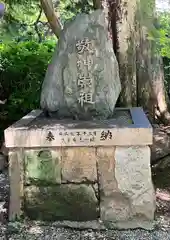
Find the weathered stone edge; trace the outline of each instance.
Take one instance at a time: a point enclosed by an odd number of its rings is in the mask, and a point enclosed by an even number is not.
[[[84,142],[70,143],[72,144],[62,142],[61,136],[59,136],[59,132],[57,130],[53,130],[53,135],[55,136],[55,140],[51,141],[51,142],[46,139],[48,134],[50,130],[45,130],[37,129],[39,130],[21,131],[13,131],[5,132],[5,137],[6,147],[9,148],[19,148],[46,147],[78,147],[82,146],[86,147],[86,146],[90,147],[99,146],[140,146],[151,145],[152,143],[152,130],[150,129],[141,128],[133,129],[126,128],[120,129],[113,129],[107,128],[109,129],[103,129],[99,131],[98,129],[94,129],[95,132],[96,130],[97,139],[96,141],[91,143]],[[103,130],[107,132],[108,130],[112,131],[113,138],[112,140],[100,141],[100,135]],[[85,131],[88,129],[81,129],[81,131]],[[74,131],[78,131],[78,129]]]
[[[6,130],[9,131],[11,129],[16,129],[21,127],[26,129],[28,124],[34,120],[35,119],[42,114],[42,110],[38,109],[34,110],[33,110],[22,118],[6,129],[5,132]]]
[[[30,147],[53,147],[76,146],[115,146],[117,145],[122,146],[126,146],[151,145],[153,140],[153,131],[151,126],[149,122],[142,109],[143,108],[134,108],[130,109],[124,108],[124,110],[130,110],[134,124],[130,124],[126,127],[115,128],[117,127],[109,128],[93,129],[93,131],[96,131],[96,141],[88,143],[86,142],[64,143],[62,140],[62,136],[59,135],[59,130],[51,127],[47,128],[28,129],[27,124],[34,120],[38,116],[43,112],[40,110],[34,110],[19,121],[4,131],[6,147],[10,148],[25,147],[29,148]],[[108,131],[108,130],[112,131],[113,139],[104,141],[100,141],[101,132],[102,130]],[[48,141],[46,137],[51,130],[55,138],[53,141]],[[67,132],[71,131],[76,133],[78,131],[87,131],[87,129],[69,129],[68,127]]]
[[[9,155],[9,177],[10,189],[9,212],[9,220],[14,220],[20,216],[22,212],[21,205],[22,207],[23,191],[23,183],[24,179],[23,174],[24,173],[23,168],[23,153],[21,149],[15,150],[17,151],[10,150]]]

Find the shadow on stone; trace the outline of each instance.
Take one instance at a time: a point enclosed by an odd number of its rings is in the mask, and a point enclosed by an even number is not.
[[[26,215],[31,219],[42,220],[46,221],[59,220],[87,221],[91,220],[95,220],[99,218],[98,200],[95,195],[95,193],[92,186],[83,185],[68,184],[61,185],[50,187],[38,187],[32,186],[25,188],[25,202],[24,206]]]

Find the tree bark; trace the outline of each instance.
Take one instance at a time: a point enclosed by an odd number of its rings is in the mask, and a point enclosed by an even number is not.
[[[142,106],[145,110],[149,112],[151,119],[157,118],[166,124],[170,122],[170,116],[168,109],[166,94],[164,83],[164,73],[161,58],[156,51],[155,42],[148,39],[149,32],[153,30],[155,17],[154,14],[154,7],[155,3],[154,0],[93,0],[94,9],[103,8],[110,23],[114,49],[119,63],[121,83],[122,85],[122,91],[120,97],[120,102],[121,106]],[[53,8],[51,0],[40,0],[43,9],[51,27],[56,36],[59,37],[62,28]]]
[[[119,65],[122,88],[120,99],[121,106],[127,106],[125,107],[133,106],[137,106],[137,94],[136,71],[136,45],[135,41],[136,36],[135,25],[135,18],[137,5],[136,0],[129,0],[131,1],[123,0],[117,0],[114,4],[110,5],[110,11],[114,11],[111,15],[112,23],[112,27],[114,34],[113,38],[115,51],[118,61]]]
[[[52,0],[40,0],[42,8],[45,14],[48,21],[53,32],[56,36],[58,38],[59,38],[61,30],[62,30],[62,26],[55,12],[53,5]]]
[[[148,5],[146,0],[144,1],[140,0],[137,5],[136,24],[137,28],[136,31],[138,34],[136,42],[137,50],[137,78],[138,86],[137,90],[138,100],[138,104],[142,105],[145,109],[149,111],[151,119],[153,120],[157,119],[167,125],[170,121],[170,115],[168,109],[165,86],[164,72],[162,59],[157,50],[155,41],[149,40],[148,36],[152,30],[154,38],[154,32],[156,32],[156,28],[154,27],[155,15],[155,0],[150,0],[150,4]]]
[[[117,32],[113,36],[114,47],[116,46],[115,50],[119,64],[122,89],[120,97],[120,102],[121,106],[142,106],[149,114],[151,120],[159,119],[162,122],[166,124],[170,122],[170,115],[168,111],[168,106],[166,100],[166,93],[164,83],[164,73],[161,58],[156,50],[155,42],[148,39],[148,35],[154,30],[154,26],[153,22],[155,18],[154,13],[154,0],[146,1],[148,0],[133,0],[129,1],[125,0],[117,0],[111,5],[110,3],[110,13],[113,32]]]

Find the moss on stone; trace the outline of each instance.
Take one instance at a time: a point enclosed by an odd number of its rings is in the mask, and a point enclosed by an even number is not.
[[[58,156],[57,155],[57,150],[55,156],[53,153],[52,155],[52,150],[29,150],[25,151],[25,163],[24,161],[25,169],[25,180],[26,184],[31,184],[29,183],[36,184],[40,184],[43,182],[44,186],[50,183],[60,183],[61,181],[61,171],[60,160]]]
[[[37,187],[33,186],[25,188],[25,203],[24,201],[25,211],[26,215],[31,219],[38,220],[50,221],[55,220],[62,220],[83,221],[94,220],[98,218],[99,214],[98,210],[99,208],[97,199],[94,191],[92,186],[83,184],[78,185],[72,184],[64,184],[56,186],[48,187]]]

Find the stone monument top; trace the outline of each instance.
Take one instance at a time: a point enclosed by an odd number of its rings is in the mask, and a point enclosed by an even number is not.
[[[81,14],[66,24],[62,32],[51,63],[48,68],[42,88],[41,97],[41,108],[50,113],[55,113],[58,118],[71,118],[83,120],[96,119],[105,119],[113,115],[114,108],[121,89],[118,64],[113,50],[112,41],[109,37],[107,25],[105,21],[105,16],[102,10],[98,10],[89,15]]]

